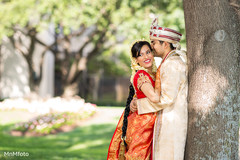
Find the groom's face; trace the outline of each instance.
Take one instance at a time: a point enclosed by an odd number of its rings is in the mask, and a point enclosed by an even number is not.
[[[154,39],[150,39],[151,41],[151,46],[153,50],[155,58],[156,57],[162,57],[164,52],[164,48],[163,44],[160,43],[159,40]]]

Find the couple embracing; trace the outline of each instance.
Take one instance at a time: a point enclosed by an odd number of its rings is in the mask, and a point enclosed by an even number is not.
[[[132,69],[131,84],[129,88],[129,98],[128,96],[126,107],[120,119],[113,136],[109,147],[107,159],[112,160],[152,160],[182,160],[184,157],[184,152],[187,130],[187,94],[188,90],[187,75],[187,68],[186,53],[180,49],[179,41],[180,41],[182,35],[176,31],[171,29],[158,26],[157,19],[154,19],[150,31],[150,36],[151,44],[144,40],[136,41],[131,48],[131,67]],[[154,59],[154,55],[163,59],[159,67],[157,69]]]

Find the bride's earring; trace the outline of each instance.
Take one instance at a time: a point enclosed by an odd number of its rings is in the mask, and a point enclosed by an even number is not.
[[[134,59],[135,63],[136,64],[140,66],[140,65],[137,60],[136,58]]]

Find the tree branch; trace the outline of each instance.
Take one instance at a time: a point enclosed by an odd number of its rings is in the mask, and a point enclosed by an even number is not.
[[[84,44],[77,52],[77,54],[71,67],[70,68],[68,73],[70,73],[67,76],[67,83],[73,83],[79,75],[81,71],[78,68],[78,66],[80,62],[83,57],[82,56],[83,49],[89,44],[92,42],[95,33],[94,32],[88,37],[92,37],[91,38],[87,38],[84,43]],[[86,56],[85,58],[87,58]]]

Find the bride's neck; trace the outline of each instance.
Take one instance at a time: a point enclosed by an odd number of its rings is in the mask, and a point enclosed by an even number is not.
[[[153,73],[152,70],[152,69],[147,69],[147,71],[150,75],[151,74]]]

